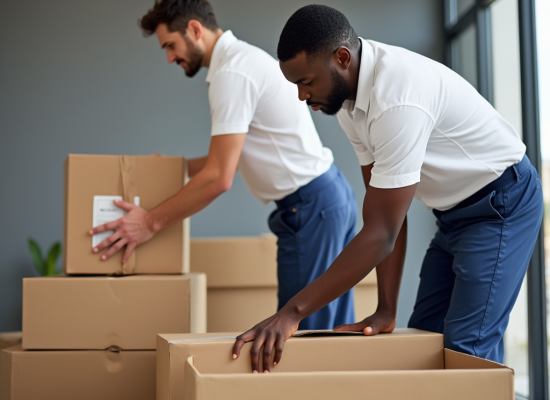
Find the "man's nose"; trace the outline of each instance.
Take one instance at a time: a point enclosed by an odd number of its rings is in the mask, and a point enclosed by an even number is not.
[[[173,63],[176,59],[177,58],[174,53],[173,53],[169,51],[166,52],[167,58],[167,60],[169,64]]]
[[[311,94],[308,92],[302,89],[298,88],[298,96],[300,101],[304,101],[309,99],[311,98]]]

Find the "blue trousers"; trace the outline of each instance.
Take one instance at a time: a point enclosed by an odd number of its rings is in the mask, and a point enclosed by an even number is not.
[[[278,238],[278,251],[277,255],[279,291],[278,290],[279,309],[283,307],[290,299],[324,272],[355,235],[357,210],[355,198],[352,188],[337,167],[333,165],[328,171],[283,199],[276,202],[278,208],[269,216],[269,227]],[[300,322],[299,329],[331,329],[338,325],[354,323],[353,289]]]
[[[446,211],[434,211],[437,221],[438,230],[427,251],[420,274],[421,279],[414,310],[409,322],[409,327],[443,333],[446,348],[502,363],[504,355],[503,335],[527,269],[542,220],[543,209],[542,186],[536,172],[526,155],[521,162],[507,169],[502,176],[453,208]]]

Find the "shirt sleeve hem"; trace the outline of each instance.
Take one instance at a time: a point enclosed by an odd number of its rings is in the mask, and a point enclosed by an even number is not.
[[[420,170],[414,172],[402,175],[388,176],[372,174],[371,179],[369,185],[378,188],[382,189],[386,189],[406,187],[414,184],[420,182]]]
[[[233,134],[248,133],[249,129],[249,124],[220,124],[212,126],[211,134],[212,136],[228,134]]]
[[[361,166],[369,165],[373,163],[374,162],[374,158],[372,154],[367,152],[363,152],[363,153],[356,152],[357,157],[359,162]]]

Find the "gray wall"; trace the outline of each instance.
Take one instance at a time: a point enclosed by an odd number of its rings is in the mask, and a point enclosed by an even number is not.
[[[36,275],[26,246],[26,238],[34,236],[44,248],[62,237],[63,180],[62,165],[67,153],[144,154],[159,152],[169,155],[183,155],[190,158],[207,154],[210,124],[204,70],[193,79],[187,79],[179,67],[169,66],[155,38],[144,39],[136,25],[138,19],[151,5],[153,0],[97,0],[91,1],[32,0],[23,2],[0,2],[0,219],[3,228],[0,234],[0,332],[21,329],[21,278]],[[360,36],[409,48],[439,61],[443,60],[442,13],[440,0],[376,0],[362,1],[342,0],[322,3],[336,6],[347,15]],[[232,29],[236,36],[262,48],[274,55],[279,33],[289,16],[307,1],[212,0],[222,29]],[[248,191],[238,176],[232,189],[191,220],[192,236],[255,235],[269,231],[265,220],[273,205],[263,206]],[[405,325],[414,301],[421,259],[435,228],[433,216],[415,201],[409,215],[409,246],[398,317],[399,326]],[[316,113],[314,118],[323,142],[333,150],[336,162],[355,189],[359,207],[364,193],[358,163],[350,145],[335,119]]]

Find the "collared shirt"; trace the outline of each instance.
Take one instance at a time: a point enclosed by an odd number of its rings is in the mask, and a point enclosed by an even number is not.
[[[214,48],[206,80],[209,85],[209,98],[212,123],[211,136],[246,133],[247,135],[239,161],[238,169],[251,192],[264,203],[283,198],[327,171],[333,163],[333,156],[330,149],[323,147],[306,104],[298,99],[296,87],[285,79],[276,60],[262,50],[238,39],[230,31],[226,31],[218,40]]]
[[[338,114],[338,120],[351,142],[361,165],[373,164],[370,186],[381,188],[399,188],[418,183],[415,195],[428,208],[448,210],[500,176],[506,168],[521,161],[525,153],[525,146],[514,129],[466,80],[450,69],[439,63],[405,49],[362,39],[362,49],[356,101],[346,101]]]

